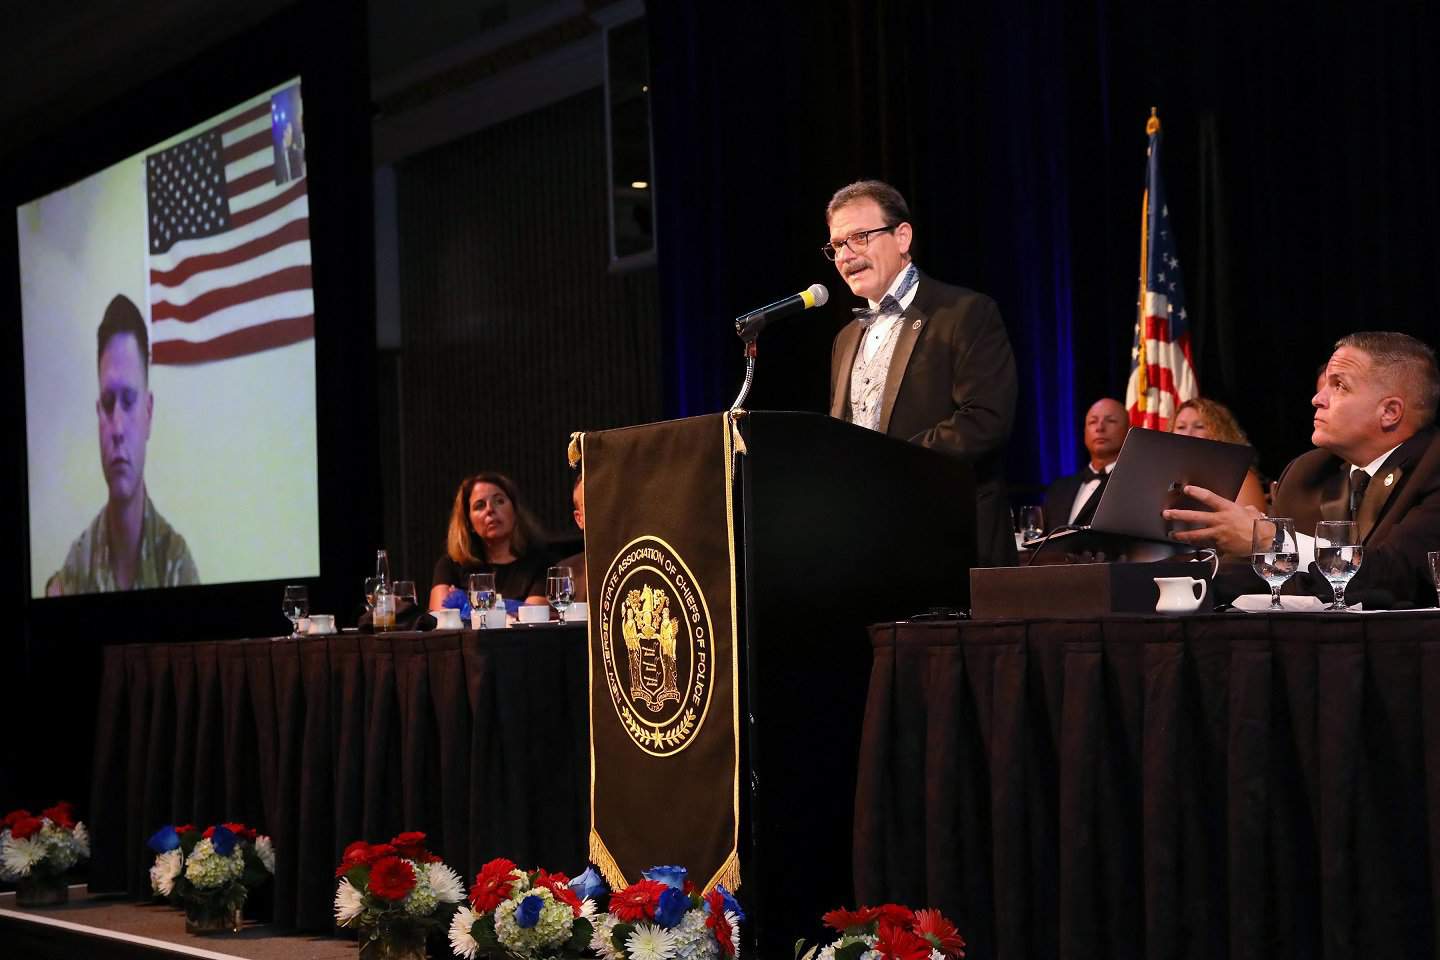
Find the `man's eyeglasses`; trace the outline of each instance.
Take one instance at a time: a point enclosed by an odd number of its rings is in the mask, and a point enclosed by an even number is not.
[[[854,254],[863,253],[868,246],[872,234],[894,231],[900,224],[887,226],[856,232],[841,240],[833,240],[821,247],[822,254],[828,259],[832,261],[836,260],[842,247],[848,246]]]

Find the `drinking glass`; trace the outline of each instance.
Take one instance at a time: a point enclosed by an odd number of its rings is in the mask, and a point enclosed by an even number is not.
[[[493,572],[471,573],[468,578],[468,597],[472,608],[476,610],[487,611],[492,608],[495,602],[495,576]]]
[[[1267,582],[1271,593],[1271,610],[1281,610],[1280,590],[1284,583],[1298,571],[1299,555],[1293,520],[1289,518],[1260,517],[1254,520],[1252,534],[1252,566],[1256,573]]]
[[[291,637],[296,639],[300,636],[298,625],[300,620],[308,616],[308,592],[306,587],[302,585],[287,585],[284,589],[282,608],[285,616],[291,621],[292,627]]]
[[[1334,592],[1334,602],[1326,609],[1335,610],[1345,610],[1344,593],[1347,585],[1359,569],[1363,560],[1363,546],[1359,543],[1357,526],[1354,521],[1322,521],[1317,523],[1315,537],[1316,563],[1321,572],[1330,583]]]
[[[565,623],[565,613],[573,601],[574,591],[573,577],[571,568],[567,566],[556,566],[548,568],[547,575],[547,597],[550,603],[557,611],[560,623]]]
[[[408,600],[412,608],[416,605],[417,601],[416,585],[414,581],[404,580],[395,581],[394,592],[397,614],[399,611],[401,602]]]
[[[381,584],[385,582],[383,577],[371,577],[366,579],[364,585],[364,589],[367,611],[373,613],[375,605],[375,598],[376,588]]]
[[[1435,584],[1437,591],[1437,599],[1440,599],[1440,551],[1431,551],[1427,553],[1427,557],[1432,577],[1432,583]]]
[[[1038,539],[1043,535],[1044,526],[1043,509],[1037,505],[1030,505],[1021,507],[1019,523],[1023,540],[1029,542]]]

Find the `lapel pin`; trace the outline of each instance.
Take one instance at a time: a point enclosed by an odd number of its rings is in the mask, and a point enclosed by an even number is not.
[[[916,319],[912,324],[912,330],[919,331],[923,325],[923,319]]]
[[[1384,482],[1384,486],[1388,487],[1392,485],[1394,480],[1394,476],[1393,472],[1386,475]]]

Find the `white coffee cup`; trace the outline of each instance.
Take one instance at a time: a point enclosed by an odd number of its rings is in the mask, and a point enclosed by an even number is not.
[[[587,621],[588,617],[588,604],[583,601],[574,601],[566,612],[566,621],[569,623],[583,623]]]
[[[520,605],[518,617],[520,623],[541,623],[548,622],[550,618],[550,609],[548,605],[532,604]]]
[[[436,619],[437,629],[462,629],[463,625],[460,610],[453,608],[439,608],[429,612]]]
[[[305,630],[307,635],[327,635],[335,632],[335,623],[334,616],[330,614],[311,614],[308,619],[308,623]]]
[[[504,629],[507,625],[506,611],[502,606],[484,611],[476,610],[472,612],[472,628],[477,629]]]
[[[1195,611],[1202,605],[1208,589],[1207,580],[1187,577],[1152,578],[1159,591],[1159,598],[1155,610],[1160,613],[1179,613]],[[1195,592],[1195,585],[1199,585],[1199,593]]]

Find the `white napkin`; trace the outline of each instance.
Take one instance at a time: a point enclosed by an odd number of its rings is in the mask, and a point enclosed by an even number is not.
[[[1319,612],[1327,608],[1328,604],[1317,597],[1298,595],[1285,595],[1280,597],[1282,610],[1289,612]],[[1270,594],[1253,594],[1239,596],[1232,605],[1233,609],[1251,612],[1264,612],[1272,610]],[[1347,608],[1352,611],[1361,611],[1363,606],[1356,604]]]

